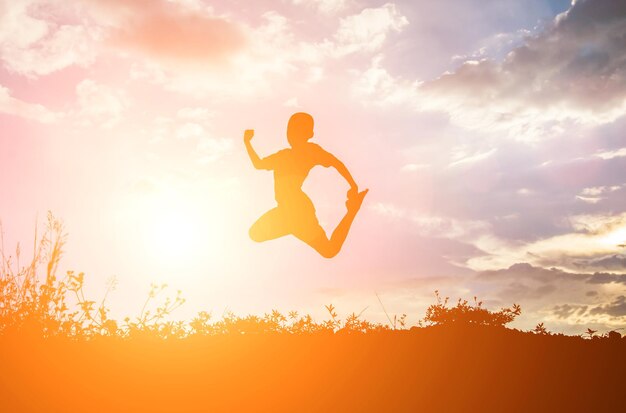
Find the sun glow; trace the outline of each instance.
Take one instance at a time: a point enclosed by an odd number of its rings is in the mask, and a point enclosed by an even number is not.
[[[616,229],[610,232],[603,237],[603,242],[610,248],[615,248],[619,245],[626,243],[626,225]]]
[[[144,268],[161,273],[175,271],[179,276],[182,270],[186,273],[202,271],[204,264],[224,253],[220,239],[224,224],[224,214],[218,213],[216,205],[212,205],[204,198],[180,190],[168,189],[161,189],[133,194],[121,205],[118,218],[119,228],[117,232],[121,233],[123,242],[133,253],[133,259],[139,260]]]
[[[199,217],[188,211],[187,205],[176,202],[168,202],[170,203],[160,205],[150,210],[142,219],[142,225],[146,231],[143,231],[146,244],[156,257],[163,260],[175,260],[189,258],[194,256],[199,245],[205,241],[202,236],[202,233],[197,221]]]

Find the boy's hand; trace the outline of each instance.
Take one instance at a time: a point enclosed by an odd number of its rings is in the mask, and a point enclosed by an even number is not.
[[[250,142],[254,135],[254,130],[245,130],[244,135],[244,142]]]

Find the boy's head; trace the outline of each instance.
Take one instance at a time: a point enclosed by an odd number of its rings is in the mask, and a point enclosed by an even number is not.
[[[289,120],[287,130],[287,137],[289,144],[293,147],[306,142],[314,136],[314,121],[312,116],[306,113],[300,112],[292,115]]]

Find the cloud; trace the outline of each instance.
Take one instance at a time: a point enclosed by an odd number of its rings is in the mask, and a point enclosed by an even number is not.
[[[234,143],[233,139],[227,138],[218,138],[206,136],[198,140],[197,150],[200,155],[198,162],[202,164],[209,164],[214,162],[231,152],[234,147]]]
[[[626,296],[621,295],[614,300],[610,303],[592,308],[589,312],[594,315],[599,314],[603,314],[615,317],[626,317]]]
[[[81,126],[96,126],[106,128],[111,128],[119,123],[129,105],[127,96],[124,92],[112,87],[98,83],[90,79],[83,79],[76,87],[76,101],[72,108],[64,112],[54,112],[42,105],[25,102],[11,96],[9,89],[0,85],[0,112],[33,120],[44,123],[52,123],[63,119],[70,120]]]
[[[592,284],[608,284],[612,283],[621,284],[626,284],[626,274],[617,274],[602,272],[596,272],[587,278],[587,283]]]
[[[477,273],[476,278],[481,280],[494,281],[499,279],[530,280],[543,284],[563,281],[580,282],[599,285],[608,284],[626,284],[626,274],[619,274],[603,272],[596,272],[592,274],[565,271],[557,268],[546,268],[538,266],[534,266],[528,263],[516,263],[507,268],[492,270],[481,271]]]
[[[545,322],[549,329],[571,333],[581,333],[583,328],[590,327],[606,330],[626,326],[626,319],[622,313],[625,275],[606,273],[588,274],[564,271],[556,268],[545,268],[527,263],[516,263],[507,268],[503,268],[466,274],[462,277],[456,276],[415,278],[389,283],[385,290],[387,296],[395,297],[401,302],[404,296],[409,303],[404,305],[415,305],[416,299],[420,302],[431,302],[425,291],[439,290],[442,296],[450,296],[452,300],[477,298],[482,301],[486,307],[491,309],[518,303],[522,305],[522,314],[513,325],[518,328],[530,329],[540,322]]]
[[[63,116],[62,115],[49,110],[43,105],[25,102],[11,96],[9,89],[1,85],[0,86],[0,113],[3,113],[28,119],[44,123],[51,123],[56,121]]]
[[[174,135],[177,139],[186,140],[186,139],[199,138],[205,135],[206,132],[203,126],[197,123],[187,122],[177,128]]]
[[[290,0],[295,5],[302,5],[311,8],[315,9],[321,13],[331,15],[345,10],[350,2],[350,0]]]
[[[564,271],[554,268],[544,268],[524,263],[517,263],[508,268],[479,272],[467,284],[474,290],[490,291],[494,296],[503,301],[517,300],[525,303],[530,313],[525,315],[540,321],[554,322],[562,327],[567,324],[573,327],[595,325],[605,329],[609,329],[626,325],[626,311],[623,295],[626,275],[607,273],[588,274]],[[596,290],[590,291],[588,285],[596,285]]]
[[[529,286],[523,283],[517,282],[512,282],[507,286],[500,290],[499,293],[502,297],[507,297],[511,301],[518,303],[519,302],[526,302],[529,300],[539,300],[551,295],[556,291],[558,287],[552,284],[547,284],[536,286]]]
[[[131,2],[123,0],[84,0],[93,19],[109,29],[109,41],[115,46],[142,53],[163,63],[204,65],[221,62],[243,48],[246,43],[245,36],[238,25],[222,17],[214,16],[211,9],[196,1],[135,0]]]
[[[557,318],[563,320],[571,318],[583,316],[586,312],[589,307],[588,305],[577,305],[564,304],[560,305],[553,306],[552,312]]]
[[[608,255],[617,253],[626,238],[626,212],[618,215],[611,215],[597,214],[572,216],[568,218],[570,232],[541,239],[528,243],[516,244],[488,236],[476,240],[475,245],[489,255],[475,257],[468,260],[467,264],[471,269],[482,270],[505,267],[515,262],[525,261],[544,266],[548,266],[579,271],[594,271],[597,267],[598,260]]]
[[[605,160],[608,160],[621,157],[626,157],[626,147],[625,147],[623,148],[622,148],[610,151],[606,151],[600,152],[594,155]]]
[[[526,38],[527,38],[531,35],[531,31],[524,29],[520,29],[510,33],[497,33],[480,41],[480,44],[477,50],[470,54],[464,55],[456,55],[452,57],[453,61],[462,62],[482,59],[499,55],[508,53],[508,51],[523,44]]]
[[[366,71],[352,70],[352,74],[356,78],[353,87],[353,92],[358,99],[367,104],[378,106],[404,105],[416,110],[420,108],[418,89],[422,82],[418,81],[412,82],[397,78],[388,72],[382,65],[384,55],[378,54],[371,59],[370,67]]]
[[[553,268],[548,269],[534,266],[528,263],[515,263],[509,267],[492,270],[481,271],[477,273],[477,279],[492,280],[508,278],[518,280],[533,280],[541,283],[552,282],[560,279],[569,278],[576,278],[580,279],[582,277],[567,273],[564,271],[559,269]]]
[[[293,108],[299,108],[301,107],[296,97],[294,97],[287,99],[283,104],[283,106]]]
[[[423,85],[419,92],[426,93],[425,99],[436,99],[435,105],[444,109],[447,105],[453,117],[462,123],[475,127],[514,126],[513,133],[529,136],[537,128],[550,128],[549,121],[571,121],[594,124],[609,122],[624,114],[626,107],[626,67],[623,62],[626,57],[626,3],[609,0],[576,1],[568,11],[556,17],[552,25],[537,36],[528,38],[524,45],[512,50],[502,62],[487,59],[466,62],[458,70]],[[482,121],[473,116],[477,109],[486,115]]]
[[[127,96],[124,92],[112,87],[98,83],[90,79],[84,79],[76,86],[77,102],[77,108],[73,113],[80,125],[87,126],[100,126],[104,128],[110,128],[119,123],[123,116],[124,112],[129,105]]]
[[[610,299],[608,303],[602,304],[586,303],[588,304],[563,304],[555,305],[545,311],[548,320],[554,320],[572,325],[589,326],[606,330],[611,330],[617,328],[622,328],[626,323],[626,298],[623,294]],[[593,298],[596,295],[589,295]]]
[[[54,21],[54,15],[61,21],[71,11],[57,3],[38,0],[22,0],[18,1],[2,2],[0,6],[0,59],[5,67],[10,71],[32,77],[46,75],[63,69],[72,65],[87,66],[93,63],[96,57],[96,45],[102,35],[98,28],[82,24],[67,24]]]
[[[73,65],[88,66],[94,63],[99,53],[103,52],[105,43],[126,53],[133,52],[165,65],[183,65],[206,68],[211,65],[223,63],[243,48],[247,42],[246,35],[240,26],[223,17],[214,15],[211,8],[196,0],[175,1],[167,0],[82,0],[74,2],[62,2],[50,0],[22,0],[13,2],[3,2],[0,6],[0,57],[9,71],[29,76],[46,75]]]
[[[302,47],[294,39],[287,18],[275,12],[266,12],[261,15],[261,23],[255,27],[241,25],[241,30],[246,40],[246,46],[239,49],[228,60],[224,55],[223,65],[213,65],[207,69],[206,64],[194,64],[190,61],[185,64],[169,64],[171,60],[162,61],[151,60],[134,62],[131,68],[131,77],[136,80],[143,80],[160,86],[168,90],[190,96],[203,97],[210,93],[215,98],[251,96],[274,93],[272,81],[276,75],[285,77],[294,71],[298,62],[315,60],[320,55],[317,51]],[[208,55],[203,55],[205,61]]]
[[[177,117],[181,119],[191,120],[198,121],[206,121],[211,120],[214,114],[206,108],[202,107],[186,107],[178,110],[177,113]]]
[[[495,147],[490,150],[473,154],[468,154],[462,150],[454,154],[454,160],[447,166],[452,167],[461,165],[472,164],[486,159],[490,157],[495,154],[497,150]]]
[[[399,12],[394,4],[388,3],[380,7],[363,9],[360,13],[343,18],[340,21],[338,30],[334,35],[333,55],[342,56],[357,52],[376,52],[381,48],[390,32],[400,32],[403,28],[409,24],[408,19]]]
[[[441,216],[423,214],[417,211],[399,207],[390,203],[379,203],[374,204],[371,208],[377,213],[392,219],[404,219],[414,225],[420,235],[424,236],[437,238],[460,239],[460,240],[472,238],[488,230],[490,226],[487,222],[474,220],[464,220]]]
[[[427,169],[431,166],[428,164],[412,163],[408,163],[402,166],[402,171],[409,172],[419,171],[420,170]]]
[[[502,61],[484,57],[478,60],[467,60],[454,72],[448,72],[429,82],[409,81],[394,76],[381,66],[381,58],[375,58],[368,70],[358,73],[355,88],[357,92],[378,104],[403,104],[420,111],[446,111],[453,122],[464,127],[524,141],[534,141],[563,132],[564,127],[576,124],[595,125],[611,122],[626,114],[626,41],[626,3],[612,0],[586,0],[575,2],[568,11],[560,15],[544,30],[535,36],[527,37],[524,43],[507,54]]]
[[[202,96],[208,93],[220,96],[277,95],[277,84],[293,85],[289,81],[297,80],[298,85],[316,83],[325,78],[328,67],[335,69],[349,64],[349,57],[375,53],[381,49],[391,34],[401,31],[409,22],[397,9],[395,5],[388,3],[380,7],[363,9],[359,12],[339,19],[337,29],[329,35],[317,32],[316,37],[310,40],[302,40],[301,27],[290,18],[274,10],[266,11],[260,14],[260,24],[238,26],[246,39],[245,47],[240,48],[228,61],[228,65],[213,71],[202,70],[190,71],[188,67],[168,67],[153,62],[133,65],[132,77],[163,85],[167,89],[188,94]],[[289,87],[289,93],[293,93],[293,87]]]
[[[556,305],[541,312],[546,315],[544,320],[548,322],[556,322],[560,324],[564,323],[574,328],[579,327],[579,334],[583,328],[594,328],[606,331],[617,329],[623,329],[626,324],[626,304],[622,301],[623,296],[621,296],[609,304],[601,305],[564,304]]]
[[[206,108],[202,107],[183,107],[176,111],[176,115],[172,117],[159,117],[155,119],[153,128],[149,131],[151,144],[160,144],[173,145],[179,148],[186,148],[192,150],[196,163],[204,165],[212,163],[231,153],[234,148],[234,141],[230,138],[216,137],[213,132],[214,113]]]
[[[606,199],[606,195],[620,190],[626,186],[626,184],[621,185],[603,186],[596,187],[592,187],[584,188],[576,198],[583,201],[588,203],[595,204],[605,199]]]

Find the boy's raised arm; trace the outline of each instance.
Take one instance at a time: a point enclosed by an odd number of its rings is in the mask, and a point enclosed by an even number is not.
[[[254,135],[254,130],[245,130],[244,135],[244,143],[246,147],[247,152],[252,162],[253,166],[257,169],[270,169],[266,162],[260,158],[252,146],[251,141]]]

